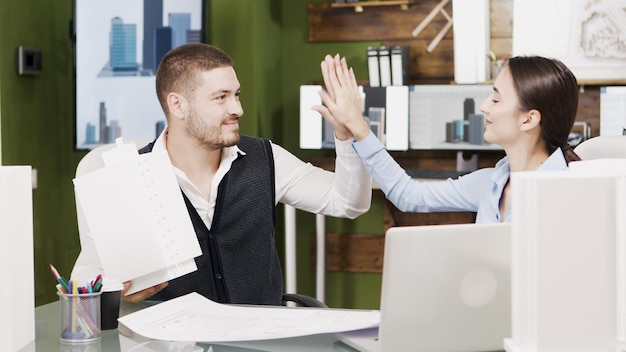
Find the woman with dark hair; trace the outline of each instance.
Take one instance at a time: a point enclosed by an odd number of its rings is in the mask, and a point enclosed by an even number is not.
[[[353,70],[347,67],[345,59],[327,56],[321,65],[326,89],[320,92],[324,105],[312,107],[334,126],[336,131],[344,131],[354,137],[353,147],[374,179],[386,196],[399,210],[407,212],[472,211],[477,213],[476,223],[499,222],[510,222],[510,186],[509,181],[511,172],[526,171],[566,170],[570,161],[580,160],[566,141],[575,120],[579,93],[576,79],[569,69],[558,60],[535,56],[511,58],[495,80],[492,93],[479,107],[485,118],[484,139],[488,142],[500,145],[507,155],[492,168],[481,169],[455,179],[449,179],[444,182],[420,182],[412,179],[394,160],[372,132],[361,114],[361,100]]]

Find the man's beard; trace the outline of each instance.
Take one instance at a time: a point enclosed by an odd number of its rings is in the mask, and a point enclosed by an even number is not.
[[[208,125],[202,122],[194,110],[191,110],[187,121],[188,121],[185,128],[187,136],[194,139],[201,147],[207,150],[219,150],[223,148],[235,145],[239,142],[240,138],[238,131],[230,132],[228,136],[224,136],[221,132],[222,124],[212,125]]]

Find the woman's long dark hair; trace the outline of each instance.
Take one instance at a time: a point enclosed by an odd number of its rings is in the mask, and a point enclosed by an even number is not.
[[[517,56],[509,59],[508,64],[519,99],[521,111],[538,110],[541,114],[542,137],[546,145],[547,151],[550,154],[558,148],[562,149],[567,162],[581,160],[579,156],[574,152],[568,142],[568,137],[575,121],[578,105],[579,91],[577,81],[572,72],[559,60],[536,56]]]

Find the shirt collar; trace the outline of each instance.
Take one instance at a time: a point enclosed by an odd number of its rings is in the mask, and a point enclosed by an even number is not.
[[[568,168],[566,160],[561,148],[557,148],[550,156],[537,170],[542,171],[558,171],[565,170]]]
[[[539,167],[536,171],[556,171],[563,170],[567,169],[567,163],[565,159],[564,155],[561,149],[557,148]],[[498,161],[495,167],[495,171],[492,177],[493,181],[501,179],[504,177],[508,178],[510,171],[510,162],[508,156],[506,156]]]
[[[492,182],[493,180],[494,186],[493,193],[499,197],[504,187],[508,181],[510,173],[510,162],[508,156],[506,156],[499,160],[495,166],[495,170],[491,176]]]

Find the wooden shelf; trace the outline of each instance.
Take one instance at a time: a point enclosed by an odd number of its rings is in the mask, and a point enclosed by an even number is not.
[[[346,8],[353,7],[355,11],[359,13],[364,11],[364,7],[381,6],[400,6],[401,10],[408,10],[408,7],[416,2],[415,0],[388,0],[386,1],[363,1],[347,3],[332,3],[330,7],[337,8]]]
[[[618,79],[610,80],[605,79],[601,80],[578,80],[577,82],[580,87],[584,90],[584,86],[601,86],[622,85],[626,85],[626,80],[622,79]]]

